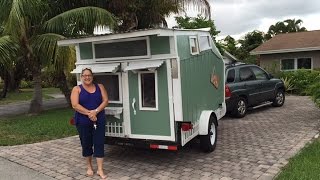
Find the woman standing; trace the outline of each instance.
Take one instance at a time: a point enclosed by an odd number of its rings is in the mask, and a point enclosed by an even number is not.
[[[107,93],[103,85],[93,83],[93,74],[91,69],[86,68],[82,70],[81,75],[82,84],[73,88],[71,95],[71,100],[72,106],[75,110],[75,121],[77,129],[78,130],[82,148],[82,155],[86,158],[87,168],[87,175],[91,176],[95,173],[93,171],[92,160],[92,155],[96,157],[98,170],[97,169],[97,174],[103,179],[107,178],[103,170],[104,146],[105,122],[105,113],[104,109],[108,104],[108,100]]]

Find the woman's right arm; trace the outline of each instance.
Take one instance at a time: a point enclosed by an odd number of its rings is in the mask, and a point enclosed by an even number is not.
[[[72,90],[70,100],[71,98],[71,103],[74,110],[80,113],[85,115],[89,115],[89,113],[90,111],[82,106],[82,105],[79,104],[79,98],[80,90],[79,86],[75,86]]]

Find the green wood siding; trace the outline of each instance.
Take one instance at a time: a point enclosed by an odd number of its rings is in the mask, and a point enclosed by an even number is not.
[[[192,56],[190,52],[190,47],[189,36],[177,36],[177,42],[178,52],[180,59],[186,59],[191,57]]]
[[[162,37],[154,36],[150,36],[150,43],[151,55],[162,54],[170,54],[170,48],[169,37]]]
[[[170,126],[169,105],[168,96],[167,73],[166,64],[164,64],[158,69],[158,102],[158,111],[139,110],[139,103],[138,80],[138,73],[134,73],[129,70],[129,88],[130,106],[130,110],[131,132],[132,134],[149,135],[154,135],[169,136],[171,135],[170,130]],[[136,110],[137,112],[135,116],[131,106],[133,98],[137,99],[136,100]]]
[[[202,110],[216,110],[223,101],[224,97],[223,81],[224,77],[223,68],[223,61],[214,54],[212,50],[209,50],[202,52],[198,55],[192,56],[189,58],[181,60],[181,79],[182,95],[183,113],[184,121],[191,121],[193,122],[198,120]],[[215,74],[218,74],[219,78],[219,85],[217,90],[210,81],[212,72],[215,66]]]
[[[80,59],[83,60],[89,59],[93,59],[92,43],[81,43],[79,44],[80,54]]]

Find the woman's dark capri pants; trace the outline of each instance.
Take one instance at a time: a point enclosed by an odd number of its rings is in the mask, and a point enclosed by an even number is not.
[[[92,156],[100,158],[104,157],[104,143],[105,125],[103,124],[98,124],[96,129],[92,126],[94,125],[83,125],[77,124],[77,126],[76,126],[78,131],[81,143],[82,149],[82,155],[85,157]]]

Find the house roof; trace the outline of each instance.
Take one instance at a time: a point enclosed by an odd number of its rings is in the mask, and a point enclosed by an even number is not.
[[[275,36],[258,47],[250,52],[252,55],[265,54],[285,53],[288,52],[296,52],[307,51],[320,50],[320,30],[314,30],[316,31],[311,31],[292,33],[280,34]]]

